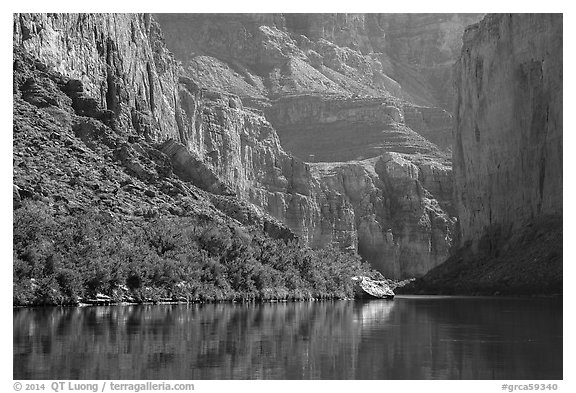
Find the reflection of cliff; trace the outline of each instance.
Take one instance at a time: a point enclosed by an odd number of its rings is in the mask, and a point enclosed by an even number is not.
[[[556,299],[532,299],[478,298],[437,298],[395,298],[396,305],[391,312],[386,325],[363,332],[358,351],[363,354],[358,363],[359,377],[370,378],[375,372],[383,379],[562,379],[562,302]]]
[[[19,309],[14,311],[14,379],[54,379],[305,379],[530,379],[562,378],[562,331],[561,302],[551,299],[523,299],[451,298],[398,298],[393,301],[354,302],[350,301],[301,303],[133,306],[76,308]]]

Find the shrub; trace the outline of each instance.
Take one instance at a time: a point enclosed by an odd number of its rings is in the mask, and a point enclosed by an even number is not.
[[[170,297],[201,301],[238,300],[266,300],[352,297],[350,276],[371,273],[371,269],[357,257],[343,253],[334,248],[312,250],[297,243],[271,239],[256,230],[250,232],[218,223],[206,217],[181,217],[137,218],[115,217],[98,211],[63,214],[40,202],[25,200],[22,206],[14,212],[13,265],[15,304],[54,304],[75,303],[79,298],[104,293],[117,299],[127,296],[141,300],[157,300]]]

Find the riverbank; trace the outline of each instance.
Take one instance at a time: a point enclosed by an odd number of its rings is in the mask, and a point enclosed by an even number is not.
[[[20,208],[14,211],[13,305],[17,306],[52,305],[74,305],[85,299],[107,302],[131,301],[138,303],[149,301],[156,302],[164,300],[219,301],[339,299],[353,298],[352,276],[366,276],[378,279],[384,278],[358,257],[332,248],[313,250],[295,241],[272,239],[256,229],[219,223],[210,217],[186,216],[127,217],[94,211],[62,212],[40,201],[25,200]]]
[[[366,298],[361,296],[355,289],[351,296],[337,296],[333,294],[321,294],[316,298],[309,292],[305,293],[300,291],[286,291],[285,288],[280,290],[276,289],[276,294],[283,294],[283,297],[275,296],[271,290],[247,294],[237,293],[236,296],[228,297],[211,297],[200,294],[193,298],[189,297],[171,298],[149,298],[139,299],[135,296],[125,295],[121,298],[113,298],[109,296],[101,294],[97,294],[95,298],[79,298],[58,304],[26,304],[14,305],[15,308],[46,305],[47,306],[68,306],[75,307],[98,306],[137,305],[178,304],[228,303],[268,303],[285,302],[339,300],[366,300]],[[414,280],[412,279],[400,281],[385,279],[379,281],[389,288],[399,288],[408,284]]]

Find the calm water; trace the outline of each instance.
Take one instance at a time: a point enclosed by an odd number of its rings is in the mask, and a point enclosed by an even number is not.
[[[264,304],[154,305],[65,308],[14,309],[14,379],[378,379],[562,379],[562,302],[558,299],[526,299],[427,297],[397,297],[394,301],[357,301],[280,303]]]

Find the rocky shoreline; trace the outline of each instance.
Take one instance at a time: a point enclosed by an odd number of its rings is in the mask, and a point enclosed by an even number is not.
[[[72,299],[58,304],[22,304],[14,305],[13,308],[26,307],[51,306],[67,306],[71,307],[131,305],[152,304],[187,304],[232,303],[246,303],[261,302],[265,303],[310,301],[359,300],[364,300],[368,298],[384,298],[393,299],[395,290],[411,284],[415,279],[398,281],[385,279],[376,273],[372,278],[364,276],[355,276],[351,278],[353,285],[353,290],[350,296],[333,296],[315,297],[310,294],[306,295],[287,294],[283,297],[247,296],[242,294],[218,299],[211,299],[201,295],[193,297],[189,296],[150,298],[142,298],[138,299],[138,295],[134,293],[120,296],[110,296],[99,293],[94,297],[89,298],[85,297]]]

